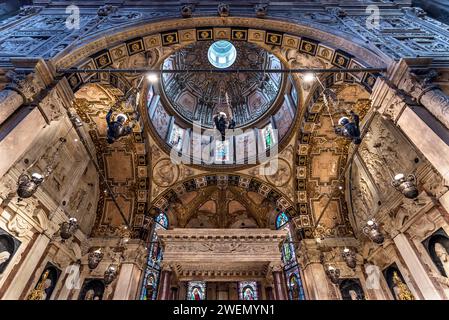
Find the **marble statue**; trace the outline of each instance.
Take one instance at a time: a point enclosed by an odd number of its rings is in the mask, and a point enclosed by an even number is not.
[[[4,251],[0,252],[0,267],[9,260],[11,254],[7,251]]]
[[[349,294],[351,298],[351,300],[359,300],[358,295],[355,291],[356,290],[349,290]]]
[[[448,276],[449,278],[449,260],[448,253],[445,247],[440,243],[436,242],[435,245],[435,251],[436,255],[441,262],[441,264],[445,272],[447,278]]]

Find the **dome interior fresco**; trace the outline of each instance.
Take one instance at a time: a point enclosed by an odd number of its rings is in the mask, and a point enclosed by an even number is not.
[[[185,73],[171,73],[163,74],[161,85],[165,96],[175,111],[191,124],[193,121],[200,122],[204,127],[213,128],[213,116],[219,112],[223,112],[234,118],[237,127],[245,126],[263,117],[270,109],[282,91],[283,83],[283,75],[275,73],[265,74],[259,72],[239,73],[203,73],[190,72]],[[210,41],[201,41],[181,49],[164,61],[162,69],[171,70],[214,69],[208,58],[208,50],[214,42]],[[237,52],[235,61],[230,68],[235,69],[254,69],[258,70],[271,69],[281,69],[282,65],[278,58],[256,45],[245,42],[235,41],[231,44],[235,46]]]

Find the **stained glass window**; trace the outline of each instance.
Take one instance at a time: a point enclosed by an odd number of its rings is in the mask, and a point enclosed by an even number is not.
[[[272,124],[270,123],[263,129],[262,130],[262,136],[265,150],[266,150],[273,146],[276,142],[276,138],[274,130]]]
[[[179,151],[181,151],[182,145],[183,143],[184,131],[186,131],[175,124],[173,124],[173,127],[170,134],[169,140],[169,144],[174,148]]]
[[[258,297],[257,282],[255,281],[242,281],[240,282],[239,283],[239,299],[242,300],[257,300],[260,298]]]
[[[305,296],[300,273],[300,270],[297,262],[294,245],[293,244],[293,239],[290,228],[290,219],[285,212],[280,212],[276,219],[276,229],[283,229],[287,230],[286,240],[282,246],[282,259],[284,266],[284,272],[286,277],[288,293],[290,300],[305,300]]]
[[[229,161],[230,157],[230,145],[229,140],[222,141],[218,140],[216,140],[215,155],[215,160],[216,162],[220,162],[225,161],[223,162]]]
[[[154,89],[152,85],[150,85],[148,90],[147,97],[147,108],[149,108],[153,99],[154,95]]]
[[[292,85],[291,96],[294,102],[295,106],[296,108],[298,104],[298,94],[295,86],[292,81]]]
[[[168,219],[165,213],[161,213],[155,217],[152,231],[151,236],[151,240],[148,252],[147,265],[145,270],[140,299],[143,300],[156,300],[160,275],[161,267],[161,263],[163,256],[163,251],[159,243],[156,231],[160,229],[168,229]]]
[[[188,281],[187,296],[187,300],[205,300],[206,296],[206,283],[202,281],[190,281],[189,283]]]
[[[276,221],[276,228],[279,229],[285,225],[287,222],[288,224],[289,219],[285,212],[282,212],[278,214]]]

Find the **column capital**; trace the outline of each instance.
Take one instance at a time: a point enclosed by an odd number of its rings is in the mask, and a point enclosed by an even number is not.
[[[36,60],[17,58],[12,61],[16,68],[8,72],[6,75],[10,82],[6,87],[7,88],[18,92],[23,97],[26,102],[30,102],[44,89],[54,81],[56,73],[55,69],[51,63],[42,59]]]
[[[321,250],[318,243],[317,243],[315,239],[305,239],[300,242],[300,243],[297,254],[299,262],[304,269],[307,265],[317,263],[321,264],[322,251]]]

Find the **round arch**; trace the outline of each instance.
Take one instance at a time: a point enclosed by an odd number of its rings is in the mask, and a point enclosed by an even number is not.
[[[290,217],[294,217],[296,214],[293,203],[280,191],[260,179],[251,176],[245,175],[239,173],[235,174],[223,174],[208,174],[196,176],[179,182],[159,195],[153,200],[151,205],[150,214],[154,214],[160,210],[166,212],[172,202],[173,204],[179,197],[187,192],[197,191],[212,186],[225,187],[229,186],[238,187],[244,190],[257,193],[274,206],[277,212],[282,211],[286,212]]]

